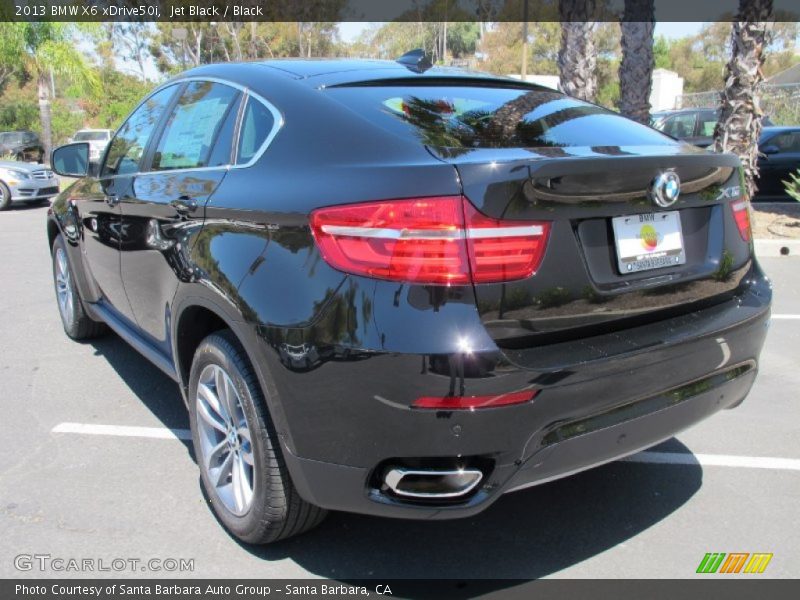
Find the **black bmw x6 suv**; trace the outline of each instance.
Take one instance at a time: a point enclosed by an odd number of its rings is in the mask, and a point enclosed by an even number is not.
[[[186,401],[203,485],[218,516],[232,533],[246,542],[265,543],[299,533],[319,523],[328,509],[419,519],[464,517],[482,511],[504,494],[593,467],[659,443],[715,412],[741,403],[753,384],[770,316],[771,288],[753,255],[748,206],[736,157],[704,152],[619,115],[548,89],[489,75],[403,62],[299,60],[197,67],[151,93],[120,127],[97,168],[90,165],[86,143],[56,148],[52,162],[60,174],[83,177],[57,197],[47,221],[57,299],[66,334],[78,340],[112,329],[177,382]]]

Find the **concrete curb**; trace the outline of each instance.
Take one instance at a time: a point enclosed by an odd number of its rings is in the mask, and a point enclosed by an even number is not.
[[[754,242],[756,256],[761,257],[796,257],[800,256],[800,240],[768,239],[755,239]]]

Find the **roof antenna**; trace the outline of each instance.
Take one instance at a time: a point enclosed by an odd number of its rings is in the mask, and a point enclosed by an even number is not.
[[[433,65],[431,61],[426,55],[424,49],[414,49],[404,54],[395,61],[398,63],[417,73],[423,73],[432,67]]]

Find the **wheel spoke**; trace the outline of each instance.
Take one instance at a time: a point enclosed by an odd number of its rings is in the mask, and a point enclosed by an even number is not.
[[[232,484],[234,496],[237,507],[240,511],[248,506],[252,498],[252,491],[249,479],[245,471],[246,469],[244,461],[239,456],[235,457],[232,472]]]
[[[234,414],[231,410],[229,395],[229,390],[226,381],[227,378],[224,371],[220,367],[215,367],[214,376],[214,385],[217,396],[219,399],[219,406],[225,417],[226,422],[232,424],[234,421]]]
[[[197,406],[198,412],[204,421],[223,434],[227,434],[225,415],[221,414],[218,399],[212,390],[205,384],[201,383],[198,387],[198,397]]]

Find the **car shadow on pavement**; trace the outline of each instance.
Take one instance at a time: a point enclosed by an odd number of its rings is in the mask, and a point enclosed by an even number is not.
[[[145,407],[147,407],[167,428],[189,430],[189,421],[187,412],[177,384],[171,379],[115,334],[110,334],[90,340],[89,344],[95,349],[95,355],[103,356]],[[190,440],[181,440],[193,458],[193,448]]]
[[[467,519],[444,521],[413,521],[377,518],[343,513],[332,513],[320,527],[304,535],[271,546],[243,548],[266,560],[289,559],[318,576],[346,581],[364,578],[410,578],[518,580],[536,579],[555,573],[619,545],[666,518],[687,502],[702,486],[702,469],[699,464],[680,466],[616,462],[560,480],[504,496],[483,513]],[[512,582],[484,581],[459,584],[459,594],[466,592],[464,586],[472,587],[475,594],[516,584]],[[674,439],[659,447],[660,451],[690,453],[684,445]],[[595,576],[604,577],[614,574],[599,572]]]
[[[438,579],[459,580],[445,584],[456,587],[438,591],[469,595],[481,594],[551,575],[624,543],[666,518],[686,503],[702,487],[701,465],[671,465],[616,462],[556,481],[504,496],[482,513],[471,518],[442,521],[419,521],[379,518],[333,511],[319,527],[301,536],[266,546],[246,545],[231,537],[243,550],[266,561],[289,559],[316,576],[351,583],[366,579]],[[188,429],[188,417],[177,385],[114,334],[90,341],[98,355],[103,355],[141,401],[167,428]],[[656,451],[692,454],[675,437],[657,447]],[[190,441],[183,442],[194,460]],[[598,571],[596,577],[615,575]]]

